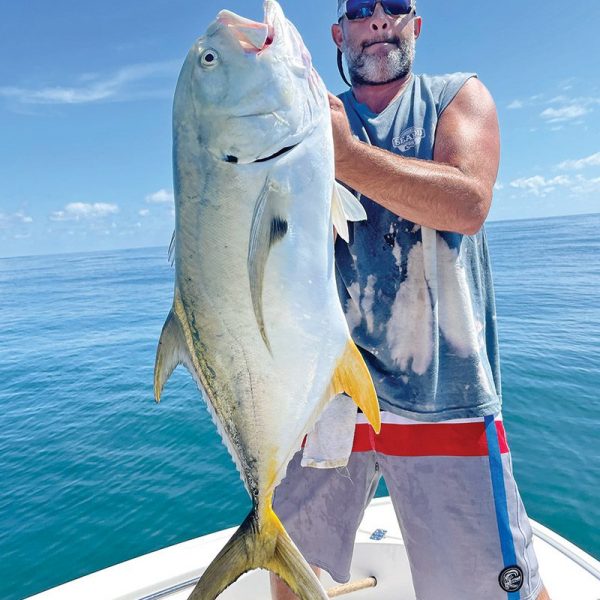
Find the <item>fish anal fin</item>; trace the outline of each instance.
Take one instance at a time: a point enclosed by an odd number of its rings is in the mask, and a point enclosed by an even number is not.
[[[160,402],[162,391],[167,381],[175,369],[180,364],[184,364],[189,367],[189,352],[186,345],[185,336],[175,308],[173,308],[170,312],[163,327],[157,349],[154,372],[154,396],[157,403]]]
[[[296,594],[304,600],[326,600],[328,596],[316,576],[291,539],[271,507],[270,497],[260,517],[259,512],[255,507],[232,537],[206,570],[188,600],[213,600],[242,575],[252,569],[265,568],[280,576]]]
[[[381,419],[378,400],[371,376],[360,352],[352,340],[349,340],[342,356],[339,360],[333,375],[331,386],[332,395],[344,393],[351,397],[366,416],[376,433],[380,433],[381,425]]]

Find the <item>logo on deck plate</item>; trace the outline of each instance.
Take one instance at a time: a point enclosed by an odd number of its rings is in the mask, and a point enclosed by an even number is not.
[[[517,566],[511,566],[502,571],[499,576],[499,583],[502,589],[506,592],[517,592],[522,588],[524,581],[523,570]]]
[[[372,534],[369,539],[376,541],[380,541],[384,539],[387,533],[387,530],[380,529],[376,529]]]

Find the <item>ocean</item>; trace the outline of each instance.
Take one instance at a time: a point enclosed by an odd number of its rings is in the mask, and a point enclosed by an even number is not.
[[[160,406],[153,402],[152,379],[156,344],[171,303],[174,274],[163,247],[125,251],[0,259],[0,599],[17,600],[104,567],[241,522],[251,505],[237,473],[214,428],[193,381],[182,367],[168,383]],[[487,225],[496,285],[501,348],[505,419],[517,479],[529,514],[598,558],[600,554],[600,392],[600,214],[526,221],[494,222]]]

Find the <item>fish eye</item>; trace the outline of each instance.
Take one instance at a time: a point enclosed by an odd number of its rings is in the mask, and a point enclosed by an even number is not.
[[[219,57],[217,52],[212,49],[205,49],[200,56],[200,65],[205,68],[214,67],[218,62]]]

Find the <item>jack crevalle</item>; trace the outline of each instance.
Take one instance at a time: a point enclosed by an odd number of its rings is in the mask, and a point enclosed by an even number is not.
[[[362,207],[350,193],[335,183],[331,123],[327,92],[300,37],[275,0],[265,0],[265,19],[261,24],[223,10],[190,51],[180,73],[174,101],[173,118],[176,230],[173,244],[176,278],[173,306],[161,334],[155,368],[156,401],[176,365],[183,364],[194,377],[252,499],[254,509],[202,577],[190,598],[212,600],[247,570],[265,568],[277,573],[303,600],[328,598],[270,506],[274,489],[285,474],[287,464],[332,397],[344,392],[354,399],[378,432],[380,425],[378,403],[369,373],[351,337],[338,298],[334,276],[333,225],[347,238],[347,221],[366,218]]]

